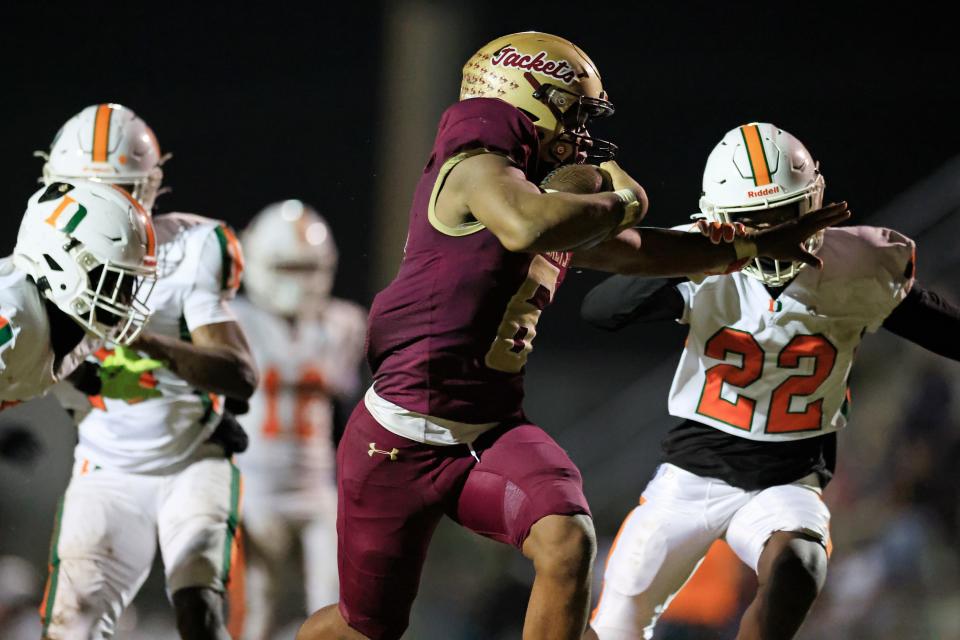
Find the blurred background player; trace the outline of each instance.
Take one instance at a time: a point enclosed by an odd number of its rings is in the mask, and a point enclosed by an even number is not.
[[[41,627],[36,615],[36,608],[39,603],[38,594],[42,585],[42,576],[33,565],[20,557],[9,556],[0,556],[0,636],[10,640],[23,640],[41,637]]]
[[[367,314],[360,306],[331,296],[337,264],[337,248],[328,224],[314,209],[295,199],[269,205],[254,218],[241,236],[245,252],[244,293],[232,306],[250,341],[262,381],[240,421],[250,437],[251,446],[238,462],[244,477],[244,547],[247,553],[245,639],[264,640],[277,634],[282,601],[294,569],[290,562],[299,546],[303,556],[304,592],[308,613],[337,601],[334,402],[357,401]]]
[[[338,451],[338,561],[340,569],[340,605],[320,610],[301,629],[298,638],[399,638],[405,630],[432,534],[443,514],[477,533],[522,550],[537,571],[523,628],[526,638],[578,638],[585,629],[595,541],[579,472],[562,448],[523,414],[523,374],[541,312],[552,300],[570,265],[626,273],[674,274],[724,269],[736,261],[759,254],[817,262],[800,248],[800,240],[846,215],[841,205],[799,222],[722,247],[692,234],[654,229],[632,230],[646,213],[645,191],[613,162],[605,163],[614,191],[587,194],[543,193],[537,186],[548,171],[566,163],[610,160],[616,146],[589,135],[587,124],[614,111],[593,62],[574,44],[550,34],[527,32],[502,37],[482,47],[464,65],[460,99],[442,115],[432,153],[415,190],[404,257],[397,276],[372,304],[367,355],[375,381],[350,418]]]
[[[30,199],[21,222],[13,255],[0,260],[0,409],[41,395],[73,371],[85,355],[108,339],[124,345],[136,339],[151,314],[147,304],[156,276],[156,249],[154,228],[146,212],[117,189],[108,186],[75,182],[54,182],[38,190]],[[109,381],[95,380],[105,393],[115,395],[126,376]]]
[[[823,261],[823,270],[808,269],[802,263],[756,259],[734,274],[671,280],[613,277],[594,289],[584,301],[583,316],[598,326],[614,330],[632,323],[672,318],[691,327],[669,395],[670,414],[685,419],[663,439],[663,462],[623,525],[606,567],[603,593],[591,623],[601,640],[651,639],[657,619],[696,568],[713,542],[721,537],[758,576],[758,592],[742,618],[737,638],[792,639],[823,585],[830,548],[829,511],[820,496],[835,469],[837,431],[846,425],[849,408],[848,382],[855,353],[864,334],[883,327],[940,355],[960,360],[956,336],[960,326],[960,311],[914,281],[915,249],[913,241],[890,228],[855,226],[825,230],[806,243]],[[701,230],[721,242],[720,225],[732,223],[754,230],[809,215],[822,204],[824,181],[817,164],[800,141],[772,124],[752,123],[729,131],[708,158],[703,178]]]
[[[158,540],[181,637],[228,639],[222,616],[222,595],[235,554],[235,536],[239,518],[240,475],[230,456],[246,447],[241,427],[223,411],[224,396],[247,398],[253,393],[258,377],[244,337],[226,304],[241,283],[242,253],[232,231],[219,221],[178,213],[155,217],[159,277],[150,303],[153,313],[150,328],[127,348],[118,344],[113,352],[101,350],[56,389],[59,398],[77,420],[79,441],[75,451],[74,472],[55,523],[47,587],[41,611],[46,639],[111,637],[118,619],[149,574]],[[83,177],[92,183],[105,182],[136,195],[146,207],[152,206],[159,184],[160,151],[152,131],[130,110],[116,103],[89,106],[67,122],[55,138],[43,173],[45,182]],[[125,402],[103,398],[96,385],[103,359],[139,372],[139,388]]]

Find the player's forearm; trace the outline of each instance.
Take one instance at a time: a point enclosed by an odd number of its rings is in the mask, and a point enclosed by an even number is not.
[[[652,276],[679,276],[723,271],[738,258],[733,243],[714,244],[705,236],[677,230],[654,228],[639,229],[642,242],[635,262],[624,265],[626,269],[623,273]]]
[[[193,386],[205,391],[240,399],[246,399],[252,396],[256,388],[258,380],[256,368],[248,356],[235,349],[222,346],[199,346],[176,339],[144,332],[135,344],[134,348],[166,363],[167,368]]]
[[[595,245],[611,235],[623,221],[626,213],[626,206],[621,198],[611,192],[591,195],[579,195],[563,193],[555,193],[533,196],[521,206],[518,218],[517,246],[506,248],[517,251],[537,253],[551,251],[581,250]]]
[[[627,230],[609,241],[587,251],[577,253],[574,257],[573,264],[580,267],[627,275],[673,277],[723,271],[737,259],[736,250],[732,243],[713,244],[708,238],[702,235],[667,229],[645,227]]]

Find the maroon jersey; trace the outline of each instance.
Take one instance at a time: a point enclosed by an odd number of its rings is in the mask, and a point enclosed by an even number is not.
[[[570,253],[535,254],[508,252],[494,235],[476,220],[450,228],[432,215],[434,202],[448,173],[458,162],[479,152],[501,153],[535,182],[539,143],[533,123],[514,107],[498,99],[476,98],[454,104],[443,114],[432,152],[414,194],[404,258],[394,282],[376,296],[371,309],[367,358],[374,375],[374,388],[378,395],[410,411],[465,423],[498,422],[522,415],[523,373],[541,311],[553,298],[570,262]]]

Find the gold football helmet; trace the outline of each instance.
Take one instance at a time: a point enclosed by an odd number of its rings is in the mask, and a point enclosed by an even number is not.
[[[593,62],[580,48],[565,39],[549,34],[531,31],[512,34],[494,40],[475,53],[464,66],[460,100],[478,97],[498,98],[516,107],[532,120],[540,137],[541,147],[547,158],[555,164],[589,161],[596,163],[614,158],[617,148],[612,142],[591,137],[587,130],[588,123],[594,119],[611,115],[614,108],[602,86],[601,78]]]

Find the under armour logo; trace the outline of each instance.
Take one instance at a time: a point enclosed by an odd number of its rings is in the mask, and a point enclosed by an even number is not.
[[[397,460],[398,448],[392,448],[391,451],[386,451],[377,449],[375,442],[371,442],[369,445],[368,455],[371,457],[376,453],[388,456],[391,461]]]

